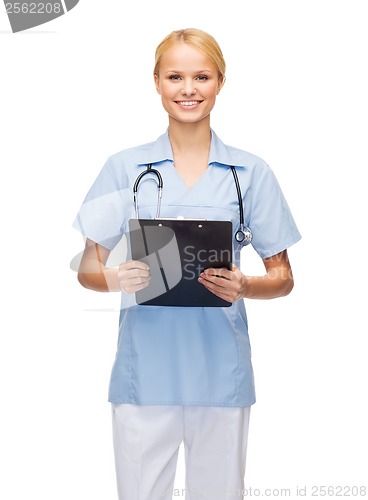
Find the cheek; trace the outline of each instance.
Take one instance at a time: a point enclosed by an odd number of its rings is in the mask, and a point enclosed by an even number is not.
[[[173,87],[167,84],[163,83],[161,86],[161,95],[164,97],[169,97],[175,94],[175,88],[171,88]]]
[[[209,98],[214,98],[218,95],[219,91],[218,86],[216,83],[214,83],[212,84],[206,88],[205,95]]]

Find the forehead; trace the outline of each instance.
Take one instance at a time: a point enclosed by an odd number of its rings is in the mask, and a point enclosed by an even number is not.
[[[160,68],[168,70],[170,69],[177,70],[181,69],[184,70],[196,70],[201,71],[206,69],[210,70],[214,70],[215,66],[205,52],[190,44],[183,42],[178,42],[163,53],[160,63]]]

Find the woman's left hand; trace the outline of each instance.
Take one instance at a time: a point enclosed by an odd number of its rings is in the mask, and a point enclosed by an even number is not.
[[[223,268],[209,268],[203,271],[198,279],[198,281],[204,285],[207,289],[219,297],[229,302],[235,302],[241,299],[245,296],[247,288],[247,277],[242,273],[238,267],[232,264],[232,269],[230,270]]]
[[[286,249],[276,254],[267,258],[262,259],[266,270],[266,274],[261,276],[247,276],[243,274],[237,266],[233,265],[231,271],[224,268],[217,269],[211,268],[205,270],[200,276],[198,280],[210,291],[221,298],[229,302],[235,302],[243,298],[268,299],[285,296],[291,292],[294,282],[291,268]]]

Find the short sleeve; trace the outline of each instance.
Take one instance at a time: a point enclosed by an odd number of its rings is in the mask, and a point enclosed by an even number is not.
[[[273,172],[267,164],[261,163],[256,166],[253,173],[251,187],[250,191],[251,199],[249,219],[249,227],[251,228],[253,236],[252,245],[261,258],[265,258],[270,257],[286,249],[301,239],[301,237],[289,207]]]
[[[122,237],[128,216],[131,215],[132,199],[129,192],[128,185],[124,175],[123,165],[117,166],[112,156],[106,162],[87,194],[79,211],[73,223],[73,227],[79,231],[87,238],[111,250],[112,250]]]

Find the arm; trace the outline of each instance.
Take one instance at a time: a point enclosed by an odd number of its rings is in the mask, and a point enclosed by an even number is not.
[[[128,293],[133,293],[148,286],[150,278],[149,269],[147,265],[141,262],[132,260],[122,263],[119,267],[113,268],[106,267],[106,263],[110,253],[110,250],[96,243],[91,240],[87,239],[84,252],[81,261],[78,273],[78,280],[83,287],[93,290],[103,292],[124,291]]]
[[[291,291],[294,283],[291,268],[286,250],[268,258],[262,259],[265,267],[266,274],[262,276],[245,276],[234,264],[231,271],[224,269],[208,269],[201,273],[199,280],[209,290],[225,300],[230,302],[234,302],[243,298],[269,299],[288,295]]]

